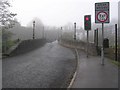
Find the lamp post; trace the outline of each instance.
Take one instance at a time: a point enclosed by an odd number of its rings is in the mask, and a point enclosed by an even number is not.
[[[35,39],[35,21],[33,21],[33,39]]]
[[[74,24],[74,40],[76,40],[76,21]]]

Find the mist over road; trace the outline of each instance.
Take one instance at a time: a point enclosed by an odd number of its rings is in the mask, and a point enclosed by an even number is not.
[[[54,42],[45,44],[44,46],[33,51],[22,55],[17,56],[4,59],[3,60],[2,64],[3,68],[2,70],[3,74],[2,78],[3,88],[54,88],[67,87],[71,77],[75,69],[76,65],[76,61],[75,56],[73,51],[67,48],[60,46],[57,41]]]

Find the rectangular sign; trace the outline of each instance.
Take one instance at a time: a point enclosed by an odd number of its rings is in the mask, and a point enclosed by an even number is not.
[[[95,3],[95,11],[99,10],[98,11],[104,10],[102,11],[108,11],[109,9],[109,2],[103,2],[101,3]]]
[[[109,2],[102,2],[100,3],[95,3],[95,23],[109,23]]]

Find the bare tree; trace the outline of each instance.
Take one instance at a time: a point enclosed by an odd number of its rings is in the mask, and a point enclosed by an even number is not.
[[[15,24],[14,16],[15,16],[17,15],[9,11],[9,7],[11,7],[10,2],[9,4],[8,0],[0,0],[0,27],[3,27],[1,28],[2,30],[1,29],[0,33],[2,33],[2,37],[1,36],[0,38],[2,38],[2,47],[3,49],[2,48],[3,52],[6,52],[7,48],[7,43],[10,38],[11,34],[12,36],[11,32],[8,31],[8,29],[13,27]]]
[[[9,4],[8,0],[1,0],[0,3],[0,24],[3,28],[4,26],[4,29],[13,27],[14,23],[15,24],[14,20],[14,16],[16,16],[16,14],[15,14],[11,12],[10,12],[8,8],[11,7],[10,2]]]

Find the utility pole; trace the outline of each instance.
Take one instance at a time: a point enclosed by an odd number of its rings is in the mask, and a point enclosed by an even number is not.
[[[35,39],[35,21],[33,21],[33,39]]]

